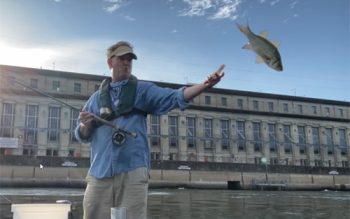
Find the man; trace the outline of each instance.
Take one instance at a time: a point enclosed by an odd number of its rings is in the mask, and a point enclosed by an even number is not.
[[[87,177],[87,186],[83,201],[84,219],[106,219],[111,217],[111,207],[127,207],[127,219],[144,219],[147,215],[147,194],[150,163],[149,158],[149,148],[147,138],[147,114],[154,114],[158,115],[165,114],[175,108],[185,109],[189,101],[205,90],[217,84],[224,75],[224,64],[218,70],[209,76],[204,83],[178,89],[163,88],[149,82],[139,81],[132,74],[132,61],[137,59],[132,47],[128,42],[122,41],[111,46],[107,51],[107,62],[111,71],[112,77],[103,81],[99,89],[88,100],[78,118],[78,126],[75,133],[77,138],[82,142],[91,142],[91,165]],[[93,118],[92,114],[105,118],[116,125],[128,131],[136,133],[135,137],[116,132],[110,126],[98,124]]]

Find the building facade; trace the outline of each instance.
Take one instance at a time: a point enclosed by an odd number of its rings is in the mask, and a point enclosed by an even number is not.
[[[339,167],[349,167],[350,155],[349,151],[350,129],[350,102],[281,95],[213,88],[192,100],[188,109],[184,111],[174,110],[166,115],[159,116],[147,115],[148,122],[149,140],[151,151],[151,160],[170,160],[212,162],[251,163],[259,164],[263,162],[272,165],[316,166]],[[74,130],[79,110],[92,93],[98,89],[100,82],[106,77],[102,76],[0,65],[0,154],[11,155],[46,156],[79,157],[90,157],[89,144],[81,144],[74,138]],[[176,88],[187,85],[154,82],[161,86]],[[48,95],[56,98],[64,104],[52,99]],[[27,87],[37,89],[36,93]]]

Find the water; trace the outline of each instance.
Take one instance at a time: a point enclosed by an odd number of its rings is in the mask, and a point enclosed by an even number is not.
[[[188,219],[215,218],[219,219],[226,218],[254,219],[258,218],[279,219],[298,219],[303,218],[326,219],[346,219],[350,218],[350,193],[346,192],[326,191],[315,192],[289,191],[243,191],[221,190],[199,190],[177,189],[160,189],[158,190],[150,190],[149,195],[148,218],[153,219],[175,218]],[[0,219],[8,219],[12,218],[10,207],[11,203],[52,203],[58,200],[66,199],[71,201],[73,205],[72,210],[74,219],[82,219],[82,206],[83,190],[79,189],[17,189],[2,188],[0,191],[1,196],[0,201]]]

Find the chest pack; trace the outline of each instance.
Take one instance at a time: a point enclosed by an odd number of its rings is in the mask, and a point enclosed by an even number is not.
[[[111,89],[110,85],[112,78],[107,78],[103,80],[99,88],[100,92],[99,98],[100,114],[101,118],[108,120],[111,120],[118,117],[133,114],[139,114],[147,116],[147,112],[138,109],[134,107],[136,96],[136,92],[138,80],[135,76],[131,75],[127,83],[121,87],[118,104],[115,109],[112,106],[112,102],[110,94],[110,89]]]

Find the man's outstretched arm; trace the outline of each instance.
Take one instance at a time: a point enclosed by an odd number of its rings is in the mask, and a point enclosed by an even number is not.
[[[206,80],[203,83],[194,85],[186,88],[184,91],[184,97],[187,102],[197,96],[205,90],[212,87],[218,83],[224,75],[224,69],[225,65],[221,65],[215,72],[208,76]]]

